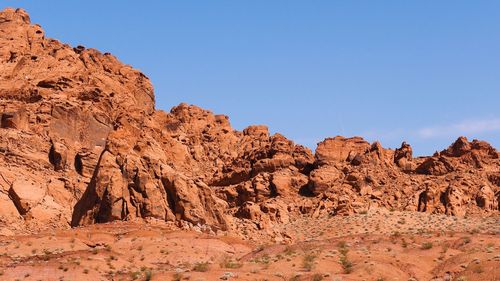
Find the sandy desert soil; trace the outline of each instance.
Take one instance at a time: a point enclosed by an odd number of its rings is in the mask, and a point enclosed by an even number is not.
[[[212,235],[190,231],[180,231],[163,223],[142,223],[120,222],[28,235],[0,237],[0,272],[2,280],[347,280],[500,280],[500,217],[477,217],[463,218],[408,212],[390,212],[381,209],[358,215],[339,217],[302,218],[283,226],[280,230],[289,234],[290,240],[279,242],[273,241],[263,233],[250,239],[232,236],[222,232]]]

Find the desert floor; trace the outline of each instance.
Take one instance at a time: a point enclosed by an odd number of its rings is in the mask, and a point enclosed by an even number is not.
[[[302,218],[281,226],[277,231],[284,233],[290,238],[285,241],[276,241],[263,230],[252,236],[240,237],[222,232],[212,235],[191,231],[182,231],[163,223],[142,223],[122,222],[26,235],[0,236],[0,280],[215,280],[397,280],[500,280],[500,217],[475,217],[463,218],[408,212],[394,212],[378,210],[370,213],[341,217]]]

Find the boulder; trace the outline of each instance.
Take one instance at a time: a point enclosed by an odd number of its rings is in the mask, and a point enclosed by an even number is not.
[[[41,200],[45,197],[46,189],[41,186],[35,182],[30,180],[18,179],[12,183],[11,187],[9,191],[9,195],[12,199],[16,207],[21,215],[25,215],[33,208],[39,204]]]
[[[340,162],[347,161],[349,157],[353,158],[357,155],[363,155],[366,151],[370,149],[371,145],[360,137],[346,138],[339,136],[333,138],[328,138],[318,144],[315,156],[317,165],[323,165],[334,164]]]
[[[464,216],[466,213],[466,208],[463,206],[468,203],[467,197],[465,196],[463,188],[459,186],[454,186],[450,185],[446,190],[443,195],[445,205],[446,209],[446,214],[457,216]]]
[[[0,218],[5,221],[8,222],[13,222],[20,221],[22,218],[19,211],[14,203],[8,195],[3,193],[0,193]]]
[[[308,182],[308,178],[306,175],[296,172],[284,170],[279,172],[273,173],[271,177],[271,186],[275,191],[276,195],[284,197],[293,197],[297,196],[302,188],[307,186]]]
[[[452,162],[446,158],[441,156],[439,157],[432,157],[427,159],[414,170],[419,174],[439,176],[447,174],[454,171],[456,169],[455,168]]]
[[[29,126],[27,113],[25,109],[21,108],[14,112],[6,112],[0,113],[0,128],[8,128],[22,130],[26,130]]]
[[[338,184],[343,177],[345,175],[335,167],[331,166],[325,166],[312,171],[309,178],[309,189],[313,194],[317,195],[330,189],[334,188],[335,184]]]
[[[495,194],[492,189],[489,185],[483,185],[479,190],[478,194],[476,196],[476,202],[479,207],[486,210],[493,210],[497,208],[498,206],[498,202],[496,201]]]
[[[396,149],[394,155],[394,163],[405,171],[410,171],[414,169],[413,158],[413,154],[412,147],[408,144],[405,142],[403,142],[400,148]]]

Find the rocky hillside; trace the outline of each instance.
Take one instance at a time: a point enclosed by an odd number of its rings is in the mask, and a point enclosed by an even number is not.
[[[45,228],[61,228],[122,220],[162,220],[183,227],[203,229],[209,231],[270,230],[273,224],[288,222],[299,216],[337,215],[363,213],[373,208],[382,208],[447,214],[456,216],[498,214],[500,202],[500,160],[498,151],[486,142],[460,138],[448,148],[430,157],[413,158],[411,146],[405,143],[397,150],[384,149],[378,142],[371,144],[360,138],[328,138],[319,144],[315,153],[279,134],[271,135],[266,126],[251,126],[240,132],[232,128],[227,117],[191,105],[181,104],[173,108],[169,113],[155,109],[153,87],[146,76],[107,53],[103,54],[96,50],[70,46],[46,37],[41,26],[31,24],[29,16],[24,10],[5,9],[0,15],[0,224],[2,231],[27,231]]]

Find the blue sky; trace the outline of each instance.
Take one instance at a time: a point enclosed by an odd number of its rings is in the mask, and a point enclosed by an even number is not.
[[[140,1],[3,1],[1,6],[24,7],[30,14],[33,22],[43,26],[48,36],[75,45],[82,45],[113,53],[123,61],[143,71],[154,83],[158,108],[166,110],[181,102],[188,102],[229,116],[234,128],[241,129],[251,124],[267,124],[273,132],[279,132],[296,141],[314,148],[317,142],[328,136],[343,135],[347,136],[360,135],[371,141],[380,140],[385,147],[398,147],[403,140],[409,141],[417,155],[429,154],[446,147],[460,135],[487,140],[498,148],[500,143],[500,1],[465,0],[363,1]]]

